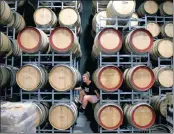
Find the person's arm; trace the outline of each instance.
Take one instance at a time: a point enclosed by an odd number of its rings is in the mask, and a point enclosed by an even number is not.
[[[97,90],[94,90],[94,92],[95,92],[97,97],[98,97],[99,100],[100,98],[100,96]]]
[[[73,89],[77,90],[82,90],[82,88],[80,87],[78,87]]]

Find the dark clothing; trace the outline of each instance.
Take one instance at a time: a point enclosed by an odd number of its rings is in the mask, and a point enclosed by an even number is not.
[[[94,93],[95,89],[99,94],[99,90],[98,89],[92,81],[91,82],[88,86],[87,84],[83,82],[81,85],[81,87],[85,92],[87,95],[96,95],[95,91]]]

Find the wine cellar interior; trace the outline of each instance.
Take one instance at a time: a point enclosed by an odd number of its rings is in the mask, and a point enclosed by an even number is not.
[[[173,43],[173,9],[174,5],[172,0],[124,0],[120,1],[112,0],[32,0],[8,0],[4,1],[0,1],[0,81],[1,103],[1,129],[0,133],[174,133],[173,111],[174,75],[173,54],[174,50]],[[79,111],[81,107],[77,104],[80,91],[74,89],[80,86],[83,81],[83,73],[90,72],[90,79],[99,91],[98,103],[88,103],[84,112]]]

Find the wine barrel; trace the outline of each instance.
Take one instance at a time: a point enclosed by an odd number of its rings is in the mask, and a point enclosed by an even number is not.
[[[9,39],[4,33],[0,32],[0,55],[3,55],[9,53],[11,50],[11,45],[12,47],[11,42]]]
[[[39,102],[41,103],[34,102],[33,104],[36,108],[36,112],[37,116],[36,121],[36,126],[40,126],[41,125],[45,122],[47,118],[49,113],[48,106],[49,106],[48,103],[44,102]]]
[[[158,11],[158,5],[155,1],[151,0],[149,0],[144,2],[139,6],[138,11],[139,12],[137,12],[140,17],[142,17],[146,15],[155,15]]]
[[[124,41],[124,50],[129,53],[134,52],[132,53],[139,54],[143,54],[149,52],[149,51],[151,48],[153,44],[153,39],[152,35],[148,30],[144,29],[140,28],[142,29],[137,29],[130,32],[125,36]]]
[[[100,25],[100,27],[105,27],[106,25],[106,20],[102,20],[106,18],[107,18],[106,13],[106,11],[101,11],[99,12],[95,15],[93,19],[92,24],[93,31],[97,32],[97,27],[98,29]]]
[[[48,76],[47,72],[45,68],[41,66],[40,67],[32,64],[27,64],[25,65],[19,69],[19,70],[16,75],[16,81],[19,87],[26,91],[34,91],[44,87],[47,83]]]
[[[60,26],[66,27],[72,29],[74,29],[76,26],[76,33],[80,33],[81,31],[81,19],[79,14],[78,11],[74,10],[76,9],[70,8],[65,8],[61,10],[58,16],[58,19]]]
[[[8,68],[7,70],[7,67],[0,65],[0,88],[4,88],[8,86],[9,86],[9,84],[11,81],[11,74],[9,70]]]
[[[130,18],[132,15],[135,9],[135,6],[136,4],[134,0],[130,1],[126,0],[124,1],[110,1],[107,6],[107,17],[110,18],[117,18],[115,17],[122,18]],[[110,20],[106,22],[109,24],[114,25],[116,23],[115,20]],[[126,23],[122,21],[119,22],[118,20],[118,23]]]
[[[161,68],[157,67],[153,69],[153,71],[155,75],[155,81],[156,79],[155,84],[156,86],[160,86],[168,88],[168,87],[172,87],[173,85],[173,70],[171,68],[167,67],[159,67]]]
[[[161,3],[159,7],[160,12],[161,16],[172,16],[173,14],[173,3],[170,1],[164,1],[166,2]]]
[[[155,81],[155,77],[153,71],[148,67],[143,65],[139,65],[134,67],[133,67],[125,70],[124,73],[124,80],[126,84],[129,88],[134,90],[137,91],[146,91],[150,89],[153,85]]]
[[[18,44],[16,40],[10,38],[11,44],[11,48],[12,48],[10,53],[12,53],[9,55],[17,56],[21,56],[22,52],[22,51]]]
[[[0,18],[0,24],[1,24],[5,25],[10,23],[13,19],[13,13],[10,8],[6,1],[0,1],[0,10],[1,8],[0,12],[0,16],[1,20]]]
[[[69,104],[63,103],[59,103],[54,105],[50,108],[49,113],[49,121],[52,126],[56,129],[61,130],[65,130],[71,127],[75,122],[77,118],[78,111],[76,105],[73,103]]]
[[[110,130],[114,130],[120,127],[121,124],[122,126],[123,118],[123,112],[120,106],[117,105],[113,103],[103,104],[105,105],[100,106],[99,102],[95,107],[94,110],[94,115],[95,119],[99,125],[105,129]]]
[[[157,60],[158,60],[158,57],[163,58],[171,58],[173,55],[173,43],[168,39],[159,39],[155,41],[154,42],[150,52],[152,59]]]
[[[72,54],[76,57],[81,57],[82,55],[81,48],[80,50],[80,45],[78,41],[77,36],[69,29],[65,27],[59,27],[55,28],[51,33],[50,38],[50,44],[53,50],[58,53],[68,53],[72,52]]]
[[[129,22],[131,27],[134,27],[139,25],[139,23],[137,19],[139,19],[138,14],[134,12],[131,17],[130,19],[133,19]]]
[[[129,105],[125,105],[124,110],[125,117],[128,123],[133,126],[139,129],[143,130],[149,128],[154,124],[156,117],[155,113],[153,109],[149,104],[145,103],[137,103],[139,104]]]
[[[165,102],[166,98],[164,95],[164,97],[156,96],[152,96],[151,99],[151,105],[154,109],[155,111],[159,113],[163,116],[166,117],[167,115],[167,103]]]
[[[155,37],[159,36],[161,29],[160,31],[160,27],[157,23],[153,22],[148,22],[146,26],[146,29],[151,33],[153,37]]]
[[[173,39],[173,24],[174,23],[170,22],[168,23],[167,23],[161,26],[161,34],[163,38],[168,38]]]
[[[49,8],[43,7],[39,8],[34,12],[33,18],[34,16],[34,21],[37,27],[55,27],[57,24],[57,17],[55,13]]]
[[[13,20],[6,26],[9,27],[17,29],[16,30],[16,32],[18,32],[24,29],[26,25],[25,22],[24,18],[18,13],[14,11],[13,12]]]
[[[120,32],[120,31],[117,30],[113,28],[108,28],[104,29],[97,34],[95,38],[92,52],[93,57],[96,58],[100,55],[100,51],[101,52],[108,54],[113,54],[117,52],[121,49],[122,45],[122,36]]]
[[[57,91],[67,91],[73,89],[77,83],[78,82],[80,81],[81,77],[80,73],[73,67],[72,67],[65,65],[57,65],[53,68],[52,69],[49,74],[49,82],[52,87]]]
[[[94,72],[93,76],[93,80],[98,89],[102,89],[104,91],[112,91],[110,92],[118,90],[122,84],[123,80],[123,75],[119,68],[115,67],[117,66],[110,65],[108,66],[104,66],[99,68]]]
[[[10,73],[10,82],[8,83],[11,87],[12,86],[16,84],[16,74],[19,69],[20,68],[9,66],[6,67]]]
[[[22,30],[22,31],[18,33],[17,40],[17,41],[19,45],[22,50],[23,51],[27,53],[35,53],[39,51],[43,52],[47,51],[49,45],[49,41],[47,36],[44,32],[39,29],[32,27],[26,27],[26,28]]]

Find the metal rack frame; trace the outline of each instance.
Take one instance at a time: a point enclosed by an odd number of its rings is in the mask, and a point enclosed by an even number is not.
[[[145,17],[137,19],[131,19],[133,18],[126,19],[122,19],[117,17],[115,18],[106,18],[100,17],[99,22],[99,26],[96,26],[96,29],[97,33],[101,31],[104,28],[112,27],[113,28],[122,30],[123,34],[132,30],[139,28],[146,28],[147,24],[147,22],[154,22],[162,24],[173,21],[173,17],[169,17],[151,16],[145,16]],[[146,65],[150,67],[151,68],[153,67],[152,62],[150,58],[150,54],[148,53],[144,55],[136,55],[132,53],[130,54],[120,54],[118,51],[116,54],[112,55],[108,55],[101,53],[98,59],[98,67],[100,67],[104,65],[115,65],[118,67],[132,67],[136,65]],[[121,91],[120,89],[116,91],[111,93],[100,90],[100,104],[106,103],[109,102],[116,103],[118,104],[127,102],[130,103],[134,104],[138,102],[145,102],[150,103],[150,96],[153,96],[152,89],[150,89],[142,94],[142,92],[136,92],[134,91],[126,92],[122,89]],[[99,125],[99,131],[100,133],[107,132],[119,132],[117,133],[126,132],[134,133],[137,132],[144,132],[141,130],[137,129],[132,126],[128,125],[129,126],[124,126],[123,128],[119,128],[115,130],[105,130],[101,127]],[[136,26],[132,27],[131,28],[130,23],[127,23],[126,25],[118,23],[118,21],[125,21],[130,22],[131,21],[135,21],[135,20],[142,24],[140,25],[142,26]],[[103,20],[108,21],[108,20],[112,20],[116,22],[115,25],[107,25],[106,23],[106,26],[102,27],[100,22]],[[172,67],[173,66],[172,59],[160,59],[159,57],[158,62],[158,66],[163,66],[162,61],[169,61],[168,65]],[[111,95],[109,94],[116,95],[118,99],[114,100],[109,99],[107,100],[103,100],[103,95]],[[111,61],[107,62],[103,60],[107,58],[108,57],[112,58],[112,63]],[[99,6],[99,0],[97,3],[97,12],[100,11]],[[162,90],[167,90],[160,87],[159,86],[160,96]],[[124,98],[124,94],[132,96],[129,98]],[[129,58],[126,62],[121,60],[124,58]],[[150,128],[145,131],[151,133],[151,128]],[[171,91],[172,91],[172,88],[167,89]],[[146,59],[145,61],[143,60]]]

